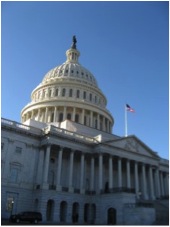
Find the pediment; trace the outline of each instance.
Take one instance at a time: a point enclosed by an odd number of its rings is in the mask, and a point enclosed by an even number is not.
[[[129,137],[125,137],[112,141],[111,141],[106,144],[112,145],[116,147],[122,148],[122,149],[133,152],[138,153],[142,155],[145,155],[149,157],[157,158],[159,157],[156,152],[152,151],[151,149],[135,136],[127,136]]]

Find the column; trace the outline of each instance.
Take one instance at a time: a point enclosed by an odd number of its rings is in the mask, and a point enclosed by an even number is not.
[[[10,139],[8,139],[8,148],[6,154],[3,173],[4,174],[0,173],[2,174],[3,182],[7,183],[8,181],[8,179],[9,175],[8,177],[10,167],[11,155],[13,152],[15,148],[14,147],[14,140]]]
[[[57,185],[56,189],[57,191],[61,191],[61,176],[62,162],[63,148],[64,147],[60,147],[59,154],[58,155],[58,159],[57,174],[57,179],[56,183],[57,181]]]
[[[50,153],[51,145],[47,145],[46,151],[45,154],[44,170],[44,172],[43,185],[43,189],[48,189],[48,177],[49,165]]]
[[[73,177],[73,167],[74,153],[72,150],[70,153],[70,159],[69,174],[69,192],[73,192],[74,191],[72,183]]]
[[[131,184],[130,171],[130,162],[128,159],[126,162],[127,178],[127,188],[130,189],[131,188]]]
[[[153,171],[152,166],[149,166],[149,176],[150,190],[150,196],[151,198],[149,199],[154,200],[154,196],[153,183]]]
[[[156,186],[156,198],[160,198],[160,182],[159,169],[157,168],[155,172],[155,176]]]
[[[142,192],[139,192],[139,181],[138,168],[138,164],[135,160],[135,190],[137,199],[140,199],[140,193]]]
[[[118,158],[118,188],[122,188],[122,162],[121,158]]]
[[[93,127],[93,113],[94,112],[90,111],[90,127]]]
[[[160,186],[161,190],[161,196],[164,196],[165,194],[164,189],[163,178],[163,174],[161,170],[160,172],[160,184],[161,188]]]
[[[91,169],[90,174],[91,174],[90,179],[90,191],[94,191],[94,157],[91,157],[91,167],[90,171]]]
[[[32,110],[31,113],[31,119],[33,119],[34,114],[34,110]]]
[[[164,184],[165,182],[164,186],[165,184],[165,195],[168,196],[169,194],[169,178],[168,173],[165,173]]]
[[[56,122],[57,111],[57,107],[55,105],[54,110],[54,120],[52,121]]]
[[[101,153],[99,155],[99,191],[101,192],[103,188],[103,157]]]
[[[37,121],[40,121],[40,117],[41,109],[39,107],[38,112]]]
[[[84,124],[84,121],[85,109],[82,109],[82,115],[81,124]]]
[[[98,131],[100,128],[100,116],[101,115],[97,114],[97,127]]]
[[[82,153],[81,156],[81,167],[80,182],[80,193],[83,194],[84,194],[85,190],[84,189],[84,153]]]
[[[67,120],[66,119],[66,106],[64,106],[63,121]]]
[[[113,187],[113,162],[111,154],[109,157],[109,189],[112,189]]]
[[[146,185],[146,172],[145,165],[143,162],[142,167],[142,177],[143,191],[143,198],[146,199],[147,199]]]
[[[105,117],[103,116],[102,126],[102,130],[105,131],[106,131],[105,126]]]
[[[107,118],[107,132],[110,132],[109,127],[109,120]]]
[[[45,110],[45,121],[47,124],[48,118],[48,107],[46,107]]]
[[[26,115],[26,120],[30,119],[29,118],[29,112],[27,112]]]
[[[37,174],[36,179],[36,183],[40,185],[42,184],[42,180],[43,174],[42,176],[43,171],[43,167],[44,157],[44,149],[42,146],[39,151],[38,164]]]

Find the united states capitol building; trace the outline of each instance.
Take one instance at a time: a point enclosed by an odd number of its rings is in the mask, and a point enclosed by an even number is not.
[[[52,69],[43,77],[42,82],[31,92],[31,101],[21,110],[21,123],[2,118],[1,123],[2,128],[1,135],[1,168],[1,202],[2,206],[1,213],[1,218],[8,218],[12,214],[24,211],[40,211],[43,216],[43,222],[48,223],[71,224],[90,224],[140,225],[151,225],[157,221],[157,208],[163,209],[162,215],[165,214],[163,207],[168,209],[169,187],[169,161],[162,158],[155,152],[134,135],[123,137],[112,134],[112,130],[115,120],[107,108],[107,99],[100,89],[93,74],[79,63],[80,54],[76,45],[76,39],[74,36],[71,48],[66,51],[66,62]]]

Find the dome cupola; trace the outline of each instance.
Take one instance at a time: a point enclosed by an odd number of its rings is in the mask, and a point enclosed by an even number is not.
[[[77,49],[76,45],[77,41],[75,36],[73,36],[73,41],[70,49],[66,50],[66,54],[67,60],[61,65],[57,66],[49,71],[44,77],[42,81],[33,91],[31,95],[31,103],[25,106],[21,112],[22,123],[26,122],[29,119],[46,123],[52,123],[61,122],[67,119],[99,130],[104,131],[111,133],[112,127],[114,122],[113,118],[107,109],[106,110],[107,101],[104,95],[98,86],[95,78],[92,73],[80,64],[78,60],[79,60],[80,53]]]

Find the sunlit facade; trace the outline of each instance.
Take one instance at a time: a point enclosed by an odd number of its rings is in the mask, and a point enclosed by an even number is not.
[[[42,81],[33,91],[31,95],[31,102],[25,106],[21,112],[21,124],[7,119],[1,119],[2,131],[1,151],[2,165],[2,185],[1,189],[2,197],[2,218],[8,218],[10,214],[28,210],[41,212],[43,216],[43,222],[48,223],[71,224],[111,224],[124,225],[153,224],[156,220],[156,214],[153,202],[159,200],[167,205],[169,196],[169,162],[161,157],[134,135],[123,137],[112,134],[114,119],[107,109],[107,99],[100,89],[93,74],[79,63],[80,53],[77,49],[75,36],[72,45],[66,53],[66,60],[63,64],[52,69],[45,75]]]

